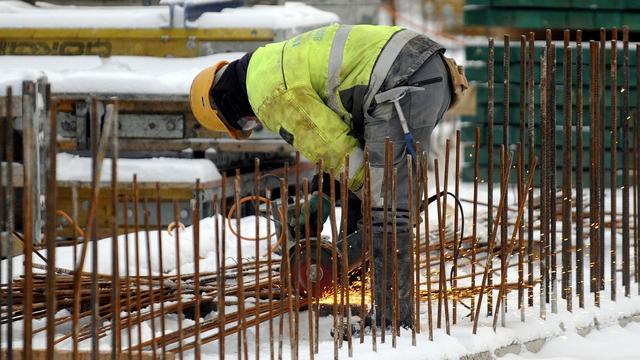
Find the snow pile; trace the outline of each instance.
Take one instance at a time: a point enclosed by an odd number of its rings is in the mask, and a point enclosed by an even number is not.
[[[208,182],[220,179],[221,175],[215,165],[210,160],[204,159],[153,158],[146,159],[118,159],[118,182],[131,182],[134,174],[137,174],[138,182],[188,183],[194,183],[198,179],[203,182]],[[91,181],[91,158],[78,156],[60,152],[57,157],[57,181]],[[105,159],[102,166],[101,181],[111,181],[111,159]]]
[[[34,80],[41,76],[46,76],[51,84],[53,93],[92,93],[115,94],[155,94],[188,95],[192,79],[203,69],[223,60],[232,61],[241,57],[244,53],[225,53],[192,58],[166,58],[127,56],[115,56],[108,58],[101,58],[97,56],[0,56],[0,66],[3,70],[0,74],[0,95],[3,95],[7,86],[12,86],[15,94],[20,94],[23,80]]]
[[[330,24],[339,21],[338,16],[330,12],[323,11],[302,3],[292,2],[287,2],[283,6],[261,5],[257,5],[250,8],[228,8],[218,13],[205,13],[199,17],[196,21],[190,22],[187,25],[202,28],[238,28],[247,27],[247,24],[251,24],[251,27],[260,28],[285,29],[296,28],[312,28]]]

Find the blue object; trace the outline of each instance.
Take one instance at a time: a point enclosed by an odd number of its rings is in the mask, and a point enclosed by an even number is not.
[[[203,13],[212,12],[219,12],[226,8],[236,8],[244,6],[244,0],[216,0],[218,1],[205,2],[201,2],[193,4],[185,3],[185,20],[190,21],[194,21],[198,19]]]

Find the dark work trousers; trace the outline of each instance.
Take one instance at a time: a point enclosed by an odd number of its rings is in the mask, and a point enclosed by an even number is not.
[[[392,275],[395,271],[397,276],[399,303],[399,326],[412,327],[413,310],[411,306],[410,290],[409,235],[409,215],[407,150],[403,130],[396,109],[392,103],[374,104],[366,119],[364,138],[369,151],[371,182],[374,268],[375,274],[375,297],[376,321],[379,326],[391,325],[393,300]],[[422,89],[413,89],[400,100],[401,107],[415,141],[421,143],[421,149],[428,149],[432,131],[448,109],[451,100],[450,79],[442,57],[437,54],[428,59],[409,79],[405,86],[418,87]],[[389,184],[384,184],[385,140],[387,136],[393,143],[393,165],[397,170],[397,213],[396,220],[398,253],[397,268],[391,267],[392,251],[391,177],[388,178]],[[348,237],[350,259],[357,258],[361,252],[361,230]],[[385,188],[388,188],[387,249],[383,247],[384,213],[384,205],[383,201]],[[387,290],[385,309],[381,308],[383,284]],[[383,262],[384,252],[387,256],[387,273],[383,274]],[[381,314],[385,311],[385,324],[381,324]],[[414,166],[414,185],[416,172]]]

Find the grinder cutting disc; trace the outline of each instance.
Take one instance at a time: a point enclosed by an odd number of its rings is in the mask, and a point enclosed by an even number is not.
[[[324,242],[313,240],[310,247],[310,257],[311,261],[307,264],[307,249],[306,244],[303,240],[300,245],[292,247],[289,251],[290,257],[292,286],[297,289],[301,297],[306,297],[310,292],[314,298],[322,296],[332,291],[332,280],[333,276],[332,271],[332,260],[331,245]],[[340,259],[338,254],[338,262],[337,266],[338,272],[337,277],[338,283],[340,280],[339,270],[340,268]],[[316,261],[318,243],[320,246],[320,256],[319,261]],[[308,289],[308,280],[310,280],[311,289]]]

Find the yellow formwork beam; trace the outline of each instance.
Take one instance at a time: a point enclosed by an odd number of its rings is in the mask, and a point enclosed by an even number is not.
[[[199,56],[199,42],[222,41],[236,42],[247,41],[274,41],[274,33],[272,29],[256,28],[235,28],[227,29],[219,28],[205,29],[175,28],[143,29],[100,28],[6,28],[0,30],[0,55],[90,55],[105,56],[118,55],[192,57]]]

